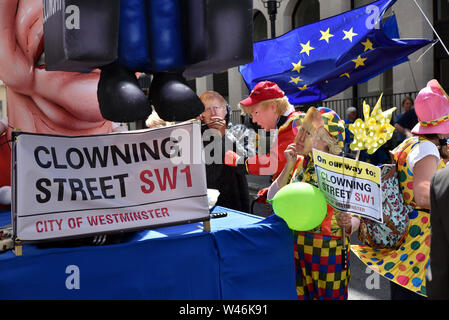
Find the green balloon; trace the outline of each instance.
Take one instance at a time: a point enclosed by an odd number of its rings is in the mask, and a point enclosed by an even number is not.
[[[285,186],[279,190],[271,201],[275,214],[282,218],[286,222],[290,229],[297,231],[308,231],[320,225],[324,219],[327,213],[327,203],[324,194],[317,188],[311,184],[300,182],[295,182]]]

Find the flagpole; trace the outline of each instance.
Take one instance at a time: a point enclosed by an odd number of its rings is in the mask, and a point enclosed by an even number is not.
[[[344,226],[342,229],[343,248],[343,257],[342,255],[343,269],[347,268],[346,267],[346,234]],[[356,157],[355,156],[355,161],[358,161],[359,159],[360,154],[360,150],[357,150]],[[343,158],[344,160],[344,155]],[[344,171],[344,166],[343,169]]]
[[[443,47],[448,55],[449,57],[449,51],[442,40],[437,32],[430,21],[421,8],[418,4],[416,0],[414,0],[414,1],[416,5],[419,9],[422,14],[427,22],[430,26],[437,37],[441,43]]]

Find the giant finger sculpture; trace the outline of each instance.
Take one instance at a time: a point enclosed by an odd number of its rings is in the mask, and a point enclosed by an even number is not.
[[[0,188],[11,185],[10,171],[11,159],[11,149],[10,145],[11,131],[15,129],[29,132],[66,135],[83,135],[107,133],[112,131],[112,123],[102,117],[99,108],[97,96],[97,87],[100,74],[97,70],[86,74],[67,72],[46,72],[42,57],[44,47],[43,16],[43,5],[42,0],[0,0],[0,78],[7,87],[7,98],[8,128],[6,132],[0,133]]]

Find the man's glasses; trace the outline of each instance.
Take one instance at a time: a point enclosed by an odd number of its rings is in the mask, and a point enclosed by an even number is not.
[[[225,111],[226,110],[226,106],[213,106],[204,110],[205,113],[210,113],[208,114],[212,113],[212,110],[216,113]]]

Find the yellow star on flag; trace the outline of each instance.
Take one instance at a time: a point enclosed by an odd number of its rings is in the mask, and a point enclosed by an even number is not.
[[[346,76],[349,80],[350,76],[349,73],[344,73],[342,74],[338,77],[343,77]]]
[[[309,54],[311,50],[316,49],[310,46],[310,41],[309,41],[305,44],[301,44],[303,43],[299,44],[302,46],[302,49],[300,53],[306,52],[309,57]]]
[[[299,81],[304,81],[299,77],[295,77],[297,78],[291,77],[290,76],[291,80],[291,81],[288,82],[294,82],[292,83],[298,84]]]
[[[352,38],[357,35],[359,34],[353,32],[353,28],[352,28],[348,31],[343,30],[343,31],[345,35],[343,38],[343,40],[346,39],[350,40],[350,42],[352,42]]]
[[[329,38],[335,36],[331,34],[330,33],[330,29],[329,27],[326,31],[322,31],[320,30],[322,36],[321,37],[319,40],[325,40],[328,44],[329,42]]]
[[[308,85],[304,85],[303,87],[298,87],[298,89],[302,91],[307,89],[310,88],[306,86]]]
[[[365,60],[367,60],[367,58],[361,58],[360,54],[357,59],[352,60],[356,65],[355,64],[355,69],[356,69],[360,66],[365,66],[364,63]]]
[[[302,66],[302,62],[300,59],[299,62],[295,64],[296,63],[292,63],[292,65],[295,67],[291,70],[293,71],[297,71],[299,74],[302,68],[305,68],[305,66]]]
[[[361,42],[361,43],[364,47],[364,52],[366,52],[366,51],[371,49],[372,51],[373,49],[373,45],[369,39],[367,38],[366,42]]]

